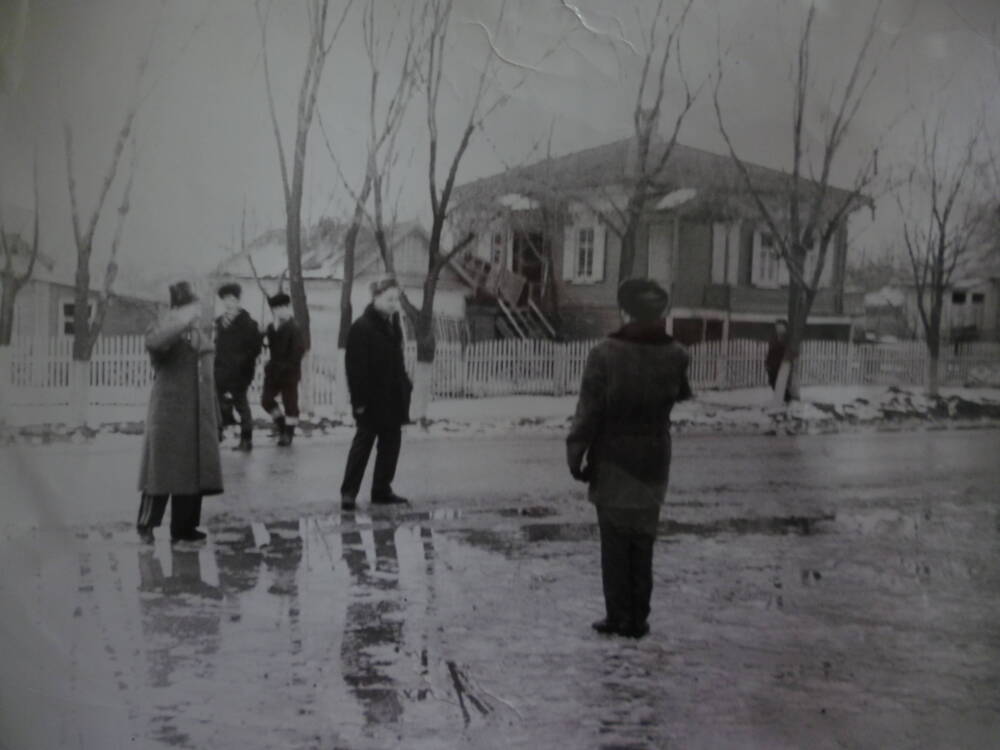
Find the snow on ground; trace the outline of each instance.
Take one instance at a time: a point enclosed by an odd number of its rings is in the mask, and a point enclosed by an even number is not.
[[[929,398],[919,390],[879,386],[819,386],[802,388],[802,399],[784,408],[772,406],[772,392],[766,388],[699,392],[693,400],[676,405],[672,416],[676,430],[686,432],[720,432],[769,433],[777,431],[797,433],[878,427],[890,424],[895,427],[941,425],[958,421],[993,424],[1000,423],[1000,388],[944,388],[937,399]],[[426,425],[411,425],[406,428],[407,439],[485,437],[524,434],[564,434],[575,410],[576,396],[513,396],[472,399],[448,399],[431,402]],[[326,408],[304,416],[297,440],[349,440],[353,433],[352,419]],[[15,420],[6,437],[31,443],[83,441],[89,437],[59,425],[24,426]],[[102,441],[110,438],[129,439],[142,433],[142,415],[115,413],[98,431]],[[262,413],[257,415],[259,440],[266,440],[267,422]]]

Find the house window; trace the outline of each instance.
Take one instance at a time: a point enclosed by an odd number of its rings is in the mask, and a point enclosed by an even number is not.
[[[984,293],[972,293],[972,303],[982,305],[985,299]]]
[[[608,236],[606,229],[591,211],[581,211],[564,227],[562,265],[562,277],[564,281],[577,284],[596,284],[604,281],[606,247]]]
[[[966,291],[956,291],[952,293],[952,304],[966,304]]]
[[[506,243],[506,234],[503,232],[494,232],[492,235],[492,242],[491,247],[490,262],[494,264],[500,264],[503,260]]]
[[[60,329],[62,334],[70,336],[74,334],[75,303],[71,302],[64,302],[61,306],[61,322]],[[88,302],[88,318],[90,323],[94,323],[96,309],[94,304]]]
[[[594,273],[594,264],[595,232],[593,227],[586,227],[578,230],[577,237],[577,246],[575,276],[579,279],[588,279],[593,277]]]
[[[768,288],[777,288],[784,282],[782,271],[785,265],[778,251],[773,235],[767,232],[757,232],[756,251],[753,266],[753,283],[757,286]]]

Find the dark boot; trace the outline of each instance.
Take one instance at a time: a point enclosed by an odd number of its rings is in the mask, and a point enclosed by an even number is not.
[[[396,494],[390,490],[388,493],[380,494],[377,495],[373,494],[371,498],[371,503],[375,505],[388,505],[409,504],[409,500]]]
[[[273,430],[272,435],[278,436],[279,442],[284,433],[285,425],[285,420],[284,416],[274,417],[273,426]]]
[[[596,632],[607,635],[622,634],[623,626],[606,618],[592,623],[592,627]]]
[[[342,493],[341,508],[346,511],[352,511],[356,509],[356,499],[353,495],[346,493]]]
[[[283,425],[280,434],[277,444],[278,446],[285,447],[291,446],[293,441],[295,429],[295,425]]]
[[[252,449],[252,439],[251,435],[247,433],[242,433],[239,444],[233,447],[233,451],[246,452],[250,452]]]

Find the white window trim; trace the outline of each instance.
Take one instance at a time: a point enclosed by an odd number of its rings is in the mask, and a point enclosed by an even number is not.
[[[565,227],[563,238],[563,269],[562,278],[565,283],[575,285],[598,284],[604,282],[605,272],[607,238],[608,229],[593,212],[585,211],[574,217]],[[581,274],[578,267],[581,231],[593,230],[593,255],[592,266],[589,274]]]
[[[770,265],[765,269],[763,263],[765,263],[763,241],[764,235],[771,236],[771,232],[765,228],[759,228],[754,231],[753,246],[753,255],[751,261],[751,283],[755,288],[778,289],[788,285],[788,270],[784,259],[777,251],[777,242],[772,239],[772,257],[766,261]],[[768,271],[767,275],[762,274],[764,270]]]

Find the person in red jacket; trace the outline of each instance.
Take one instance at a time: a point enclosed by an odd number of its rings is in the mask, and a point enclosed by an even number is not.
[[[588,483],[589,500],[596,506],[600,536],[602,576],[606,616],[592,625],[600,633],[640,638],[647,634],[652,586],[653,545],[657,534],[660,510],[666,496],[671,456],[670,414],[675,403],[692,397],[687,375],[690,355],[666,333],[664,315],[668,302],[668,293],[653,281],[636,279],[622,282],[617,295],[625,325],[593,348],[587,359],[576,411],[567,440],[567,461],[572,477]]]

